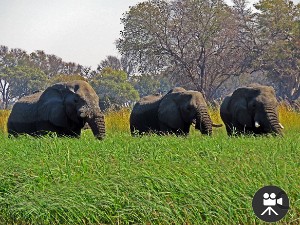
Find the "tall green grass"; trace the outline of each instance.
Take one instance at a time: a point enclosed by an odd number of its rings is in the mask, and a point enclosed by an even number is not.
[[[128,122],[130,110],[106,114],[107,136],[103,141],[95,140],[90,130],[84,131],[80,139],[59,138],[53,137],[34,138],[27,136],[16,138],[7,138],[6,134],[0,135],[0,223],[9,224],[264,224],[253,213],[251,203],[256,190],[266,185],[276,185],[285,190],[290,199],[290,211],[278,224],[300,224],[300,197],[299,193],[300,183],[300,115],[292,111],[280,120],[286,128],[284,137],[250,137],[228,138],[223,128],[215,129],[211,138],[194,131],[188,137],[164,136],[151,135],[142,137],[130,137]],[[211,111],[213,122],[219,123],[218,111]]]
[[[3,138],[1,143],[0,158],[0,222],[21,224],[118,224],[146,223],[165,224],[261,224],[251,209],[251,199],[257,190],[266,185],[276,185],[286,190],[291,202],[291,208],[282,223],[299,224],[300,208],[299,186],[300,166],[299,150],[300,146],[299,136],[297,132],[288,133],[285,138],[263,137],[251,137],[229,138],[222,134],[217,134],[213,137],[207,137],[195,134],[185,138],[172,136],[161,137],[157,136],[147,136],[140,138],[133,138],[127,133],[110,133],[104,141],[95,140],[90,131],[85,131],[81,139],[55,138],[38,138],[24,137],[16,139]]]

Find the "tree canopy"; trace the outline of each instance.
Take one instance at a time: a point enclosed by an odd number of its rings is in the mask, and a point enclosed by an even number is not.
[[[208,1],[206,0],[181,0],[173,1],[155,0],[141,3],[132,8],[127,12],[122,20],[125,29],[121,32],[121,38],[118,42],[118,49],[123,54],[129,55],[139,68],[140,72],[146,72],[167,74],[171,74],[171,77],[182,85],[198,90],[204,93],[208,99],[213,98],[215,92],[230,76],[234,76],[244,72],[247,68],[247,63],[248,52],[244,50],[239,38],[240,21],[237,20],[232,9],[221,0]]]
[[[262,0],[255,6],[260,12],[254,13],[248,8],[245,0],[234,0],[234,6],[230,7],[222,0],[175,0],[171,1],[157,0],[149,0],[138,4],[130,9],[121,20],[124,26],[121,37],[117,42],[117,47],[122,55],[127,57],[132,64],[142,73],[149,74],[160,74],[167,75],[179,85],[201,91],[209,99],[215,98],[218,91],[228,79],[255,71],[263,71],[262,75],[268,74],[270,83],[278,88],[278,94],[290,98],[295,98],[299,97],[299,4],[295,5],[291,1],[283,0]]]
[[[134,101],[138,100],[139,95],[138,93],[127,79],[127,75],[124,71],[120,70],[114,70],[108,67],[103,69],[102,69],[101,73],[97,74],[91,81],[91,84],[100,98],[100,101],[103,101],[106,108],[117,106],[126,106]]]
[[[292,1],[282,0],[262,0],[254,6],[261,12],[256,14],[257,18],[257,24],[259,47],[261,53],[257,59],[256,63],[256,68],[265,71],[275,87],[278,93],[281,97],[291,99],[289,100],[294,100],[300,97],[300,4],[294,5]]]

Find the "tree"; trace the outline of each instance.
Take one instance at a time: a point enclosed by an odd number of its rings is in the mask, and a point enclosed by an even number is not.
[[[29,57],[26,53],[26,52],[20,49],[9,49],[8,47],[4,46],[0,46],[0,92],[2,100],[2,106],[3,108],[7,108],[13,97],[11,94],[11,89],[12,89],[11,85],[13,77],[16,74],[12,72],[16,66],[28,65],[29,61]]]
[[[92,73],[92,72],[88,67],[84,67],[81,65],[76,63],[70,62],[64,62],[61,58],[54,55],[46,54],[43,50],[38,50],[30,54],[30,58],[31,66],[40,68],[47,76],[49,78],[50,78],[59,74],[64,74],[68,75],[75,74],[79,74],[83,76],[86,76],[88,71],[88,73]]]
[[[257,25],[259,32],[259,36],[258,36],[260,43],[259,47],[261,53],[257,59],[256,64],[256,68],[261,70],[267,72],[269,79],[273,82],[279,96],[293,100],[294,100],[300,97],[300,31],[300,4],[294,5],[292,1],[284,0],[262,0],[254,6],[260,11],[257,14]]]
[[[18,65],[13,67],[7,67],[2,70],[0,74],[1,83],[0,87],[1,95],[2,93],[3,108],[8,108],[9,103],[16,99],[17,99],[26,95],[32,94],[34,92],[39,90],[43,90],[47,85],[47,81],[48,81],[47,77],[41,70],[37,68],[33,68],[26,66],[20,66]]]
[[[100,101],[104,101],[106,107],[117,106],[123,106],[129,103],[135,102],[138,98],[138,93],[128,81],[127,79],[127,75],[124,71],[118,70],[114,70],[110,68],[105,68],[91,80],[91,84],[100,98]]]
[[[63,70],[63,62],[61,58],[57,57],[54,55],[49,55],[45,53],[45,52],[41,50],[37,50],[37,51],[31,53],[30,56],[30,62],[31,62],[33,67],[37,67],[39,68],[50,78],[55,75],[59,73]]]
[[[131,79],[131,83],[133,83],[134,88],[138,91],[140,96],[142,97],[147,95],[161,92],[160,89],[160,83],[158,79],[154,79],[153,76],[147,75],[141,75],[139,76],[132,76]]]
[[[232,92],[237,88],[254,82],[259,82],[263,84],[269,84],[266,76],[263,76],[261,72],[256,71],[257,69],[254,65],[257,59],[261,53],[260,43],[258,39],[258,32],[256,19],[256,15],[248,5],[247,0],[231,0],[235,4],[231,7],[232,15],[235,19],[237,27],[236,38],[236,42],[243,53],[243,60],[240,61],[241,65],[240,73],[236,73],[236,75],[232,76],[221,85],[216,91],[215,96],[221,98],[225,95]]]
[[[34,68],[26,66],[17,66],[8,70],[9,81],[11,86],[10,90],[12,99],[13,98],[18,98],[31,94],[36,91],[43,90],[45,89],[48,83],[48,79],[44,72],[37,68]]]
[[[98,72],[101,72],[103,69],[108,67],[114,70],[120,70],[122,69],[121,62],[117,57],[109,55],[108,57],[107,55],[107,58],[103,60],[98,64],[97,69]]]
[[[9,66],[13,66],[14,64],[13,59],[10,54],[9,52],[9,48],[6,46],[0,46],[0,89],[2,101],[2,106],[3,108],[7,108],[9,96],[9,84],[7,81],[7,75],[8,74],[4,73],[7,67]]]
[[[81,69],[81,73],[80,75],[86,78],[91,78],[97,74],[98,73],[94,70],[92,70],[91,66],[83,66]]]
[[[109,55],[111,56],[107,56],[107,58],[103,60],[98,64],[97,68],[97,72],[100,73],[103,69],[108,67],[113,69],[114,70],[122,70],[126,72],[129,76],[132,75],[133,75],[134,70],[134,66],[131,64],[130,59],[131,58],[128,58],[124,55],[123,55],[120,60],[118,57]]]
[[[246,71],[249,67],[248,58],[248,53],[241,45],[238,34],[240,25],[233,13],[232,9],[221,0],[178,0],[169,2],[161,0],[154,0],[140,3],[132,8],[123,17],[122,22],[124,25],[124,29],[121,33],[121,37],[117,43],[117,47],[121,54],[131,59],[138,66],[141,73],[164,74],[171,74],[171,78],[178,84],[195,89],[202,92],[208,99],[212,99],[217,89],[227,80],[232,76],[238,75]]]
[[[0,46],[0,93],[3,107],[7,108],[9,103],[13,101],[13,100],[31,92],[35,89],[42,89],[48,83],[48,79],[52,80],[49,82],[55,82],[68,81],[78,79],[86,79],[82,77],[92,77],[95,72],[89,67],[84,67],[79,64],[69,62],[65,62],[60,58],[54,55],[50,55],[41,50],[36,51],[28,55],[23,49],[10,49],[6,46]]]
[[[134,64],[135,63],[131,61],[131,58],[124,54],[121,57],[120,61],[122,66],[122,70],[125,71],[128,75],[129,76],[134,75],[137,71],[135,70],[136,68]]]
[[[146,75],[135,75],[131,77],[130,78],[131,82],[136,90],[137,90],[140,96],[141,97],[152,94],[162,93],[166,93],[167,92],[172,88],[166,78],[162,77],[160,77],[144,74]]]
[[[2,101],[2,105],[1,108],[7,109],[8,107],[9,101],[11,100],[10,93],[10,86],[8,73],[6,72],[7,68],[2,68],[0,72],[0,89]]]

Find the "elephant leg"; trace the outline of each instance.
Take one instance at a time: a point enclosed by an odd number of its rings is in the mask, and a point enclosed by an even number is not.
[[[168,134],[173,133],[173,131],[170,127],[163,123],[160,123],[160,130],[159,134],[163,135],[167,135]]]
[[[228,136],[238,136],[244,134],[245,134],[246,130],[238,124],[236,123],[232,123],[228,124],[226,123],[225,125]]]
[[[186,123],[185,123],[183,127],[183,128],[178,129],[174,132],[177,136],[184,135],[188,135],[190,130],[190,125]]]
[[[57,128],[57,127],[53,125],[46,121],[40,121],[36,123],[36,125],[37,131],[32,135],[37,136],[41,136],[49,134],[49,132],[55,132],[56,134]]]
[[[59,136],[79,137],[81,133],[81,128],[77,127],[71,130],[63,127],[59,127],[52,124],[48,122],[44,121],[37,123],[37,132],[33,135],[37,136],[46,135],[50,133],[48,132],[53,132],[57,134]]]
[[[167,134],[174,134],[178,136],[186,135],[190,134],[189,133],[190,126],[185,124],[183,128],[175,129],[170,127],[163,123],[160,123],[160,134],[166,135]]]
[[[63,130],[62,133],[61,131],[59,135],[64,136],[73,137],[71,138],[75,137],[73,138],[79,138],[81,134],[81,129],[79,128],[75,128],[77,129],[67,130]]]
[[[176,130],[175,130],[171,133],[173,133],[177,136],[187,135],[186,134],[182,129],[178,129]]]

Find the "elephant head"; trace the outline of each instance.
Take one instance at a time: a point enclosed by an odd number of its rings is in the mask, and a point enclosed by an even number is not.
[[[203,134],[212,135],[212,122],[208,112],[206,103],[201,93],[196,91],[185,91],[183,90],[179,92],[175,92],[167,94],[162,100],[159,106],[158,113],[158,118],[161,125],[161,131],[167,131],[176,132],[180,131],[185,134],[189,133],[189,129],[191,124],[195,119],[196,123],[195,128],[199,130]]]
[[[70,133],[71,136],[75,135],[76,136],[80,135],[81,130],[86,122],[89,124],[95,137],[101,140],[105,135],[105,127],[104,116],[99,107],[99,99],[93,88],[85,81],[74,81],[68,82],[58,83],[46,89],[37,103],[37,112],[38,118],[37,118],[39,129],[47,129],[42,121],[48,121],[50,127],[52,125],[61,129],[60,131],[62,134],[66,134]]]
[[[227,123],[227,130],[236,128],[239,132],[248,131],[257,134],[272,133],[281,135],[283,126],[279,123],[277,107],[279,105],[275,96],[275,92],[273,88],[268,86],[256,85],[257,84],[246,87],[239,88],[233,92],[233,94],[224,101],[221,106],[221,116],[225,124]],[[228,127],[228,123],[232,124],[232,127]],[[229,117],[225,115],[230,115],[230,118],[228,122]]]

